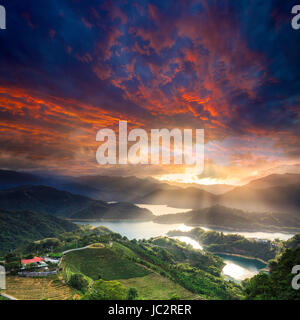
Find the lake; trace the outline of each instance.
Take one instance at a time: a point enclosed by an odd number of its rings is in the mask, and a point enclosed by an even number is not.
[[[134,221],[126,221],[104,222],[101,221],[97,222],[75,222],[79,224],[89,224],[96,227],[100,226],[104,226],[115,232],[127,237],[129,239],[147,239],[158,236],[166,236],[170,230],[190,231],[194,227],[190,227],[183,224],[158,224],[150,221],[146,222]],[[224,275],[232,278],[237,281],[240,281],[253,276],[266,266],[260,262],[261,261],[227,255],[221,255],[226,264],[223,270]],[[221,232],[221,231],[225,234],[239,234],[248,238],[255,238],[273,240],[277,238],[283,240],[287,240],[293,236],[292,234],[261,232],[235,232],[219,229],[215,229],[198,226],[206,230],[213,230]],[[190,211],[191,209],[172,208],[165,205],[160,205],[138,204],[139,207],[149,209],[153,214],[158,215]],[[204,249],[199,242],[189,237],[183,236],[173,237],[191,245],[196,249],[200,250]]]
[[[164,224],[157,224],[150,221],[146,222],[134,221],[122,221],[104,222],[100,221],[98,222],[74,222],[82,225],[87,224],[91,225],[95,227],[104,226],[115,232],[127,237],[129,240],[135,239],[139,240],[140,239],[149,239],[152,237],[162,236],[167,234],[170,230],[175,230],[188,231],[193,229],[182,224],[174,224],[170,225]]]
[[[142,204],[135,204],[136,206],[150,210],[153,214],[159,216],[159,215],[172,214],[182,213],[187,212],[193,210],[191,209],[186,209],[170,207],[166,205],[160,205]]]
[[[238,234],[243,236],[247,238],[265,239],[273,241],[277,238],[285,241],[291,238],[294,234],[283,233],[277,232],[244,232],[230,231],[218,228],[211,228],[205,227],[198,225],[203,229],[207,231],[212,230],[225,233],[223,234]],[[151,211],[155,215],[174,214],[187,212],[193,209],[186,209],[169,207],[166,205],[161,205],[141,204],[135,204],[141,208],[145,208]],[[176,228],[172,227],[166,229],[172,230],[176,229],[179,225],[169,225],[172,226],[176,226]],[[187,229],[191,230],[191,227],[186,227]]]
[[[224,259],[226,265],[225,266],[222,271],[223,275],[226,277],[232,278],[238,282],[239,282],[247,278],[250,278],[259,273],[260,270],[265,268],[266,266],[267,265],[258,260],[253,259],[249,259],[242,257],[234,256],[227,254],[216,254],[219,256]]]

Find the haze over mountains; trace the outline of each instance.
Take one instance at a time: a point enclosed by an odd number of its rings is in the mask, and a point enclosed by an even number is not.
[[[140,178],[133,176],[120,177],[118,176],[86,176],[76,177],[60,176],[40,174],[41,175],[28,173],[4,170],[0,170],[0,189],[5,189],[25,185],[45,185],[50,186],[67,191],[106,201],[134,201],[158,189],[171,190],[182,190],[182,188],[194,188],[198,190],[204,190],[214,194],[220,194],[233,189],[235,186],[223,185],[207,185],[189,184],[161,182],[153,178]]]
[[[134,218],[137,220],[152,220],[152,214],[149,210],[140,208],[130,203],[120,203],[110,204],[106,202],[98,200],[94,200],[84,196],[73,194],[69,192],[58,190],[54,188],[45,186],[32,186],[28,185],[0,191],[0,208],[4,210],[15,211],[25,211],[23,210],[52,215],[60,218],[75,219],[87,219],[126,220]]]
[[[271,188],[273,187],[286,186],[300,183],[300,174],[295,174],[288,173],[284,174],[272,174],[259,179],[252,180],[251,182],[247,184],[248,187],[260,189]]]
[[[26,210],[50,214],[58,217],[79,220],[126,220],[130,219],[139,220],[155,220],[160,223],[168,223],[182,222],[193,225],[202,224],[216,225],[236,228],[240,227],[244,228],[248,225],[265,228],[269,226],[281,228],[299,228],[300,192],[300,174],[274,174],[251,182],[247,185],[238,187],[219,195],[208,192],[197,187],[185,187],[175,186],[152,179],[143,179],[131,177],[85,176],[76,178],[64,177],[45,177],[31,174],[8,171],[0,171],[0,189],[5,189],[0,192],[0,209],[15,211]],[[148,210],[137,207],[133,203],[167,205],[179,208],[193,209],[193,213],[163,216],[158,219]],[[116,201],[119,203],[107,203],[107,201]],[[23,186],[28,183],[32,185]]]
[[[245,186],[239,187],[220,196],[218,200],[219,203],[224,205],[245,210],[258,211],[273,211],[295,213],[295,214],[299,213],[300,205],[300,175],[295,175],[291,178],[290,174],[279,177],[276,174],[271,177],[267,177],[266,182],[261,179],[259,181],[255,181]],[[285,178],[287,178],[287,184],[284,183]]]

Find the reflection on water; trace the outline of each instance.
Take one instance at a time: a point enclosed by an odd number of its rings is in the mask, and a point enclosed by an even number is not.
[[[247,278],[250,278],[259,273],[260,270],[266,267],[266,264],[262,263],[261,261],[253,259],[249,259],[225,254],[219,254],[217,255],[223,258],[226,265],[224,267],[222,271],[225,276],[228,276],[238,281],[241,281]]]
[[[194,227],[190,227],[183,224],[182,224],[178,226],[174,229],[172,230],[178,230],[184,232],[188,232],[192,230],[193,228]]]
[[[189,237],[183,236],[173,236],[175,237],[171,237],[185,243],[189,244],[195,249],[203,250],[203,247],[195,240]]]
[[[110,222],[100,221],[98,222],[74,222],[82,225],[87,224],[91,225],[95,227],[104,226],[115,232],[127,237],[129,240],[135,239],[139,240],[140,239],[150,239],[151,237],[164,236],[170,231],[173,230],[190,231],[192,228],[184,226],[183,224],[174,224],[170,225],[164,224],[157,224],[150,221],[146,222],[134,221],[127,221],[121,222],[123,221]]]
[[[253,271],[250,270],[240,266],[234,263],[227,262],[225,261],[226,264],[222,271],[224,275],[233,278],[238,281],[241,281],[247,278],[250,278],[256,275],[258,272],[257,270]]]
[[[184,213],[185,212],[191,211],[193,209],[188,209],[176,208],[170,207],[166,205],[161,205],[143,204],[135,204],[136,206],[150,210],[153,214],[158,216],[168,214]]]

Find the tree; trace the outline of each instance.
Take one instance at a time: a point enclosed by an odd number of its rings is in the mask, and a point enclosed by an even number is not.
[[[5,257],[5,266],[6,270],[10,272],[12,275],[17,274],[21,266],[20,257],[18,254],[14,253],[8,253]]]
[[[291,284],[292,280],[295,275],[291,272],[293,267],[296,265],[300,265],[300,246],[293,250],[287,248],[284,253],[278,258],[278,261],[273,261],[270,267],[270,274],[261,273],[255,276],[249,280],[243,282],[244,290],[247,299],[262,300],[300,300],[300,290],[295,290]]]
[[[21,266],[21,265],[19,261],[11,261],[13,262],[6,263],[5,266],[6,270],[10,272],[10,274],[14,275],[17,274]]]
[[[74,288],[79,290],[83,292],[86,292],[88,288],[89,283],[88,282],[84,277],[82,274],[73,274],[70,278],[68,282],[68,284]]]
[[[138,292],[136,288],[129,288],[127,295],[127,300],[136,300],[138,296]]]
[[[20,256],[18,254],[11,252],[13,253],[8,253],[5,257],[5,259],[6,263],[15,262],[19,262],[20,260]]]
[[[32,254],[27,254],[29,255],[25,255],[24,258],[25,259],[33,259],[34,257],[34,255]]]
[[[98,279],[96,280],[100,280],[104,278],[103,277],[101,273],[98,274]]]

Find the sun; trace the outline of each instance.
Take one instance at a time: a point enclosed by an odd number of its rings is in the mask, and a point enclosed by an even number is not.
[[[209,177],[202,178],[196,175],[188,174],[181,173],[183,174],[178,173],[176,174],[166,174],[154,177],[157,179],[161,181],[173,182],[176,183],[191,184],[212,185],[220,184],[233,185],[237,185],[237,181],[234,179],[226,178],[228,179],[221,179]]]

